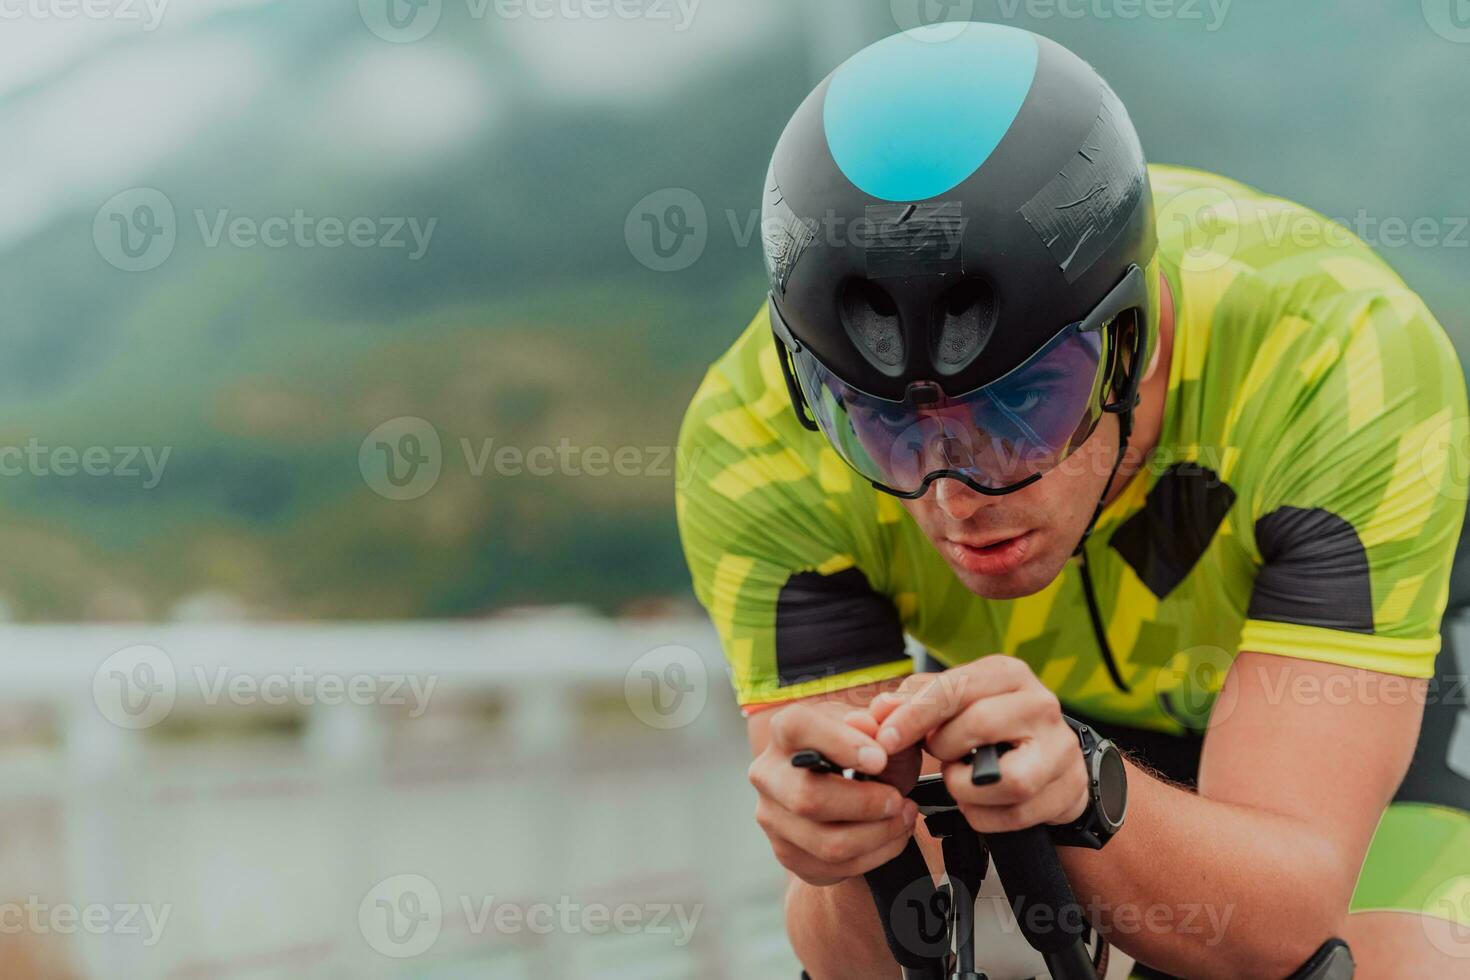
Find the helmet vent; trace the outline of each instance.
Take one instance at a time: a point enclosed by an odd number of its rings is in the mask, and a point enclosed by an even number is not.
[[[881,369],[896,369],[904,362],[905,350],[897,308],[890,296],[871,280],[851,279],[843,285],[839,299],[840,316],[845,329],[859,349],[870,362]]]
[[[957,285],[941,298],[933,354],[936,367],[958,370],[970,365],[988,343],[999,315],[993,290],[983,280],[970,280]]]

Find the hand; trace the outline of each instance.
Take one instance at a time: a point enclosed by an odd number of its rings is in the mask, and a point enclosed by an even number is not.
[[[824,887],[867,872],[900,854],[913,831],[918,807],[902,795],[915,784],[921,765],[921,753],[916,745],[888,754],[873,738],[876,729],[867,713],[837,702],[801,702],[779,709],[772,719],[766,747],[750,765],[749,778],[759,795],[756,817],[780,863],[807,883]],[[792,754],[801,749],[815,749],[837,765],[876,776],[880,781],[857,781],[797,768],[791,765]]]
[[[877,740],[890,754],[918,744],[942,762],[946,785],[969,824],[980,833],[1006,832],[1044,824],[1067,824],[1079,819],[1090,801],[1087,771],[1076,735],[1063,719],[1059,701],[1022,660],[995,654],[942,673],[909,677],[897,690],[877,696],[869,706],[865,727],[877,727]],[[972,765],[965,759],[976,746],[1006,742],[1014,747],[1000,758],[1001,781],[980,788],[971,784]]]

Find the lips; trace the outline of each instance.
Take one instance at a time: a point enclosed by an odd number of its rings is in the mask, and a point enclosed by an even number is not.
[[[1003,537],[991,536],[974,543],[946,540],[942,546],[954,563],[972,573],[988,576],[996,576],[1008,574],[1016,570],[1029,557],[1034,543],[1035,531],[1027,531],[1017,534]]]

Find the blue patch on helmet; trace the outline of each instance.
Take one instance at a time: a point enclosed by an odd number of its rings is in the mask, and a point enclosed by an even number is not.
[[[975,23],[952,38],[953,24],[919,28],[886,38],[857,53],[836,70],[830,82],[823,107],[825,132],[835,162],[853,184],[873,197],[891,201],[917,201],[944,194],[978,170],[996,148],[1018,114],[1035,77],[1040,52],[1034,34],[1000,25]]]

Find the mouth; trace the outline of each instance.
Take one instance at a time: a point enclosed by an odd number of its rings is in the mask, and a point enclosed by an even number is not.
[[[1020,567],[1030,555],[1035,543],[1036,532],[1032,530],[1002,537],[992,537],[977,543],[967,543],[948,539],[941,546],[953,563],[966,570],[979,575],[996,576],[1008,574]]]

